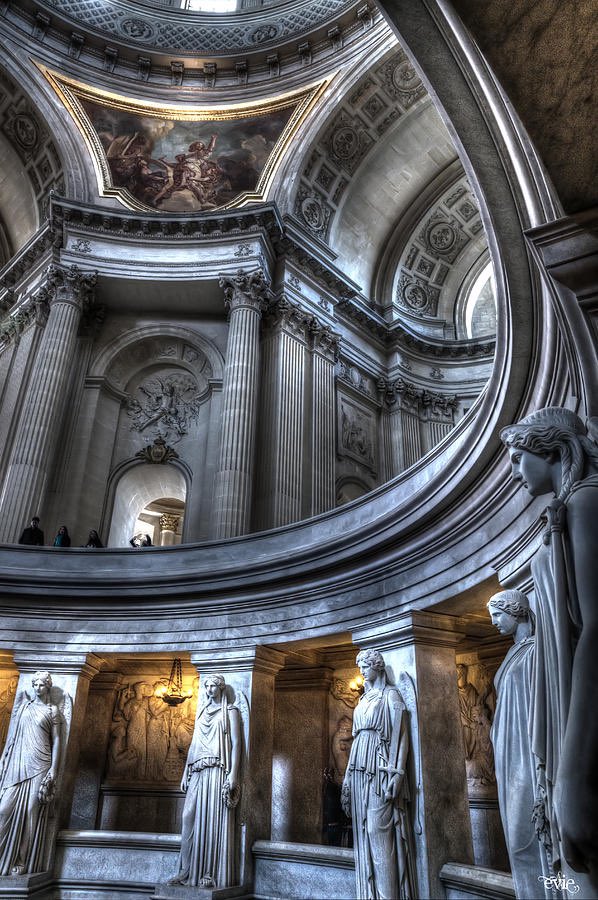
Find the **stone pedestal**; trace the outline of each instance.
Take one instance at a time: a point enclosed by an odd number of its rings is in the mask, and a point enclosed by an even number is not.
[[[260,270],[247,275],[241,269],[235,277],[222,276],[220,280],[230,312],[229,328],[223,384],[222,429],[218,471],[216,475],[214,500],[215,536],[221,538],[237,536],[249,532],[253,481],[253,469],[256,439],[256,424],[259,381],[259,334],[262,304],[269,286]]]
[[[4,480],[4,485],[0,499],[0,541],[16,541],[21,531],[34,514],[43,514],[43,506],[65,409],[82,309],[91,302],[95,275],[82,273],[73,266],[69,271],[52,265],[48,271],[47,280],[39,295],[39,305],[47,307],[48,317],[35,358]]]
[[[428,613],[412,612],[401,615],[391,622],[362,627],[353,633],[353,642],[360,649],[376,648],[383,653],[389,678],[399,685],[410,716],[410,737],[411,809],[416,849],[416,863],[418,882],[418,896],[436,898],[445,896],[439,877],[441,866],[450,859],[472,864],[473,852],[455,665],[455,648],[463,637],[456,627],[457,621],[453,617]],[[400,683],[400,674],[405,672],[413,689],[403,690]]]

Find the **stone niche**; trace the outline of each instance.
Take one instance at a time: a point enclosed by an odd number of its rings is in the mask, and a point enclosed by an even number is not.
[[[493,684],[494,676],[501,661],[502,645],[487,650],[481,647],[456,654],[456,674],[458,689],[471,825],[475,864],[507,872],[510,868],[499,810],[493,751],[490,734],[496,703],[496,696]]]
[[[356,650],[351,645],[317,650],[299,650],[288,653],[286,665],[276,677],[272,787],[272,840],[352,847],[350,822],[343,815],[340,806],[340,789],[350,750],[353,711],[360,695],[356,680],[360,673],[355,665]]]
[[[142,832],[179,833],[184,795],[179,788],[192,735],[197,703],[199,677],[188,659],[182,659],[183,690],[191,692],[191,697],[177,706],[168,705],[158,694],[168,681],[173,659],[148,657],[114,659],[91,683],[70,828]]]

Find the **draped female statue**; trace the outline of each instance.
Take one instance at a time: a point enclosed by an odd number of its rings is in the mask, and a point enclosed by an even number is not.
[[[60,709],[51,700],[52,679],[48,672],[40,671],[32,675],[33,699],[23,693],[17,698],[6,745],[0,761],[0,875],[19,875],[43,871],[46,865],[45,844],[50,808],[56,792],[61,763],[65,721]]]
[[[364,692],[354,712],[353,725],[354,738],[344,779],[341,797],[345,814],[353,819],[357,897],[361,900],[412,900],[416,895],[412,838],[407,807],[409,791],[406,769],[409,746],[409,735],[406,708],[398,689],[388,683],[384,659],[378,650],[366,650],[359,653],[356,661],[364,680]]]
[[[532,496],[554,495],[544,512],[545,528],[543,542],[532,563],[536,600],[537,627],[530,720],[533,752],[538,762],[536,823],[554,868],[558,869],[564,859],[577,871],[588,871],[594,888],[598,888],[598,720],[593,707],[598,676],[598,420],[590,419],[585,426],[576,414],[565,408],[548,407],[501,431],[501,438],[509,450],[513,475]]]
[[[225,679],[220,675],[209,675],[204,680],[205,701],[199,702],[193,735],[180,788],[186,793],[182,819],[181,847],[177,875],[168,883],[208,887],[226,887],[236,884],[235,808],[240,798],[240,772],[242,741],[241,716],[238,708],[227,701]]]
[[[536,765],[528,735],[528,727],[530,714],[534,641],[532,621],[527,596],[518,590],[505,590],[492,596],[487,605],[493,623],[502,635],[513,635],[514,643],[496,673],[494,682],[497,694],[497,703],[491,732],[494,754],[499,806],[511,867],[515,892],[518,898],[529,898],[540,895],[538,876],[548,874],[547,860],[542,846],[537,837],[532,816],[534,808],[536,779],[535,771]]]

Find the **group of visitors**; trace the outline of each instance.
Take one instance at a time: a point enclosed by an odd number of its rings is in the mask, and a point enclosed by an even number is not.
[[[35,516],[31,519],[31,524],[23,530],[18,543],[22,545],[37,546],[45,546],[44,533],[40,526],[40,521],[39,517]],[[61,524],[53,541],[52,546],[59,547],[71,547],[71,539],[66,526]],[[104,546],[96,529],[90,530],[87,542],[84,546],[86,548],[101,548]]]
[[[23,545],[38,546],[45,546],[44,533],[40,526],[40,517],[34,516],[31,521],[31,525],[24,529],[19,539],[19,544]],[[53,541],[52,546],[64,548],[71,546],[71,540],[67,526],[61,524]],[[129,544],[135,548],[139,548],[153,546],[151,538],[149,534],[136,534],[130,539]],[[101,548],[104,546],[98,534],[97,530],[91,529],[88,538],[86,545],[81,545],[86,548]]]

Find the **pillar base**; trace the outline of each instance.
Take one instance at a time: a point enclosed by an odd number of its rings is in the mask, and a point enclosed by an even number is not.
[[[48,890],[53,880],[53,873],[49,872],[33,873],[16,876],[4,876],[0,877],[0,898],[10,898],[10,900],[24,900],[24,898],[43,898],[48,896]]]

